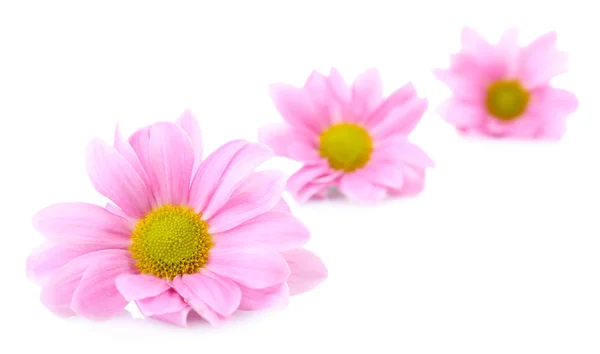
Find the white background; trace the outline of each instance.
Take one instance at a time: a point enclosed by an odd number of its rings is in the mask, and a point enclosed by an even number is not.
[[[546,1],[523,0],[312,1],[139,1],[14,1],[0,1],[0,186],[1,352],[120,353],[344,353],[354,349],[359,353],[511,354],[556,353],[583,354],[600,352],[600,248],[599,203],[600,53],[598,49],[600,25],[592,0]],[[386,94],[411,80],[421,96],[429,98],[430,107],[411,139],[432,155],[439,166],[429,174],[425,193],[413,199],[392,200],[377,206],[353,205],[340,200],[291,206],[313,231],[309,247],[325,259],[331,277],[316,290],[293,298],[288,308],[238,316],[223,329],[202,325],[184,329],[125,316],[101,323],[57,319],[39,303],[39,288],[25,279],[25,257],[43,239],[31,228],[31,216],[43,206],[60,201],[103,202],[87,179],[84,158],[86,144],[96,135],[110,141],[117,121],[126,133],[159,120],[173,120],[187,107],[196,113],[201,122],[208,152],[234,137],[255,140],[258,126],[280,120],[267,95],[267,84],[280,81],[301,85],[313,69],[324,71],[336,65],[348,80],[372,65],[380,69]],[[461,26],[470,25],[495,42],[507,27],[519,27],[523,44],[548,31],[559,31],[558,48],[571,53],[570,72],[554,82],[577,93],[581,104],[569,123],[569,132],[559,144],[472,141],[461,138],[434,110],[450,92],[432,76],[431,69],[448,65],[449,55],[458,49]],[[270,164],[292,173],[297,164],[280,159]]]

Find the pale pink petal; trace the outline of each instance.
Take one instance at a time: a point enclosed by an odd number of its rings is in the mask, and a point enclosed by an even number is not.
[[[331,104],[332,98],[332,93],[330,89],[328,78],[317,71],[313,71],[305,83],[304,88],[309,95],[313,102],[321,108],[326,107]]]
[[[105,207],[106,210],[116,215],[128,220],[131,219],[130,221],[136,219],[132,219],[131,216],[128,215],[124,212],[118,207],[111,203],[107,203]]]
[[[116,279],[116,287],[126,300],[130,301],[134,300],[138,300],[159,295],[170,288],[165,280],[149,274],[121,274]]]
[[[187,304],[177,291],[170,288],[157,295],[138,300],[135,301],[141,313],[145,316],[154,316],[172,313],[176,313],[183,310],[189,306]]]
[[[128,139],[130,145],[133,149],[137,156],[139,161],[148,176],[150,169],[150,133],[151,127],[149,126],[138,130]]]
[[[35,250],[29,255],[26,261],[26,274],[29,279],[39,284],[45,284],[48,279],[60,268],[72,260],[78,257],[91,252],[92,251],[84,248],[75,249],[66,245],[54,245],[47,243]]]
[[[202,133],[200,127],[196,118],[190,110],[185,110],[181,116],[177,119],[176,123],[186,132],[190,139],[193,147],[195,157],[194,162],[194,166],[192,175],[194,175],[198,168],[202,160],[203,148],[203,144]]]
[[[311,290],[324,281],[328,276],[328,271],[321,259],[306,249],[299,248],[299,249],[283,252],[282,254],[289,266],[290,270],[290,275],[287,281],[289,288],[290,295],[296,295]]]
[[[318,160],[320,156],[318,152],[318,142],[315,135],[312,137],[284,123],[264,126],[259,129],[259,141],[264,144],[268,145],[277,155],[287,157],[298,161],[307,162]]]
[[[417,168],[412,166],[405,165],[403,168],[403,174],[404,182],[402,188],[398,189],[391,189],[387,192],[393,196],[414,196],[422,192],[425,186],[425,169],[421,168]]]
[[[250,143],[243,140],[235,140],[225,144],[209,155],[200,165],[198,170],[191,183],[189,198],[190,205],[198,212],[202,212],[208,204],[214,192],[218,186],[222,176],[231,161],[238,152]]]
[[[342,104],[349,103],[352,97],[352,93],[350,87],[346,83],[339,71],[335,68],[331,68],[330,73],[328,80],[330,87],[331,92],[332,92],[334,97]]]
[[[219,233],[213,234],[215,240],[222,248],[233,247],[237,247],[241,248],[252,247],[281,251],[298,248],[309,240],[310,234],[306,226],[290,213],[271,210],[255,217],[227,231]]]
[[[404,181],[403,171],[404,169],[404,164],[402,163],[386,161],[372,161],[361,170],[354,172],[362,175],[366,179],[382,187],[398,189],[402,188]]]
[[[84,272],[93,264],[100,264],[103,262],[114,262],[115,259],[122,259],[128,251],[122,250],[103,250],[85,254],[70,261],[55,272],[42,287],[40,298],[42,303],[50,310],[58,316],[65,317],[74,315],[71,305],[74,293],[80,284]]]
[[[464,54],[472,56],[476,63],[476,68],[485,77],[489,80],[495,80],[503,78],[510,74],[511,65],[507,60],[507,53],[504,47],[500,46],[495,46],[488,42],[475,31],[471,28],[465,27],[462,32],[462,46]],[[508,32],[503,44],[510,38],[511,33]]]
[[[451,98],[444,102],[438,109],[439,114],[448,122],[458,127],[474,127],[480,125],[487,114],[484,109],[484,105],[464,102]]]
[[[288,179],[286,189],[300,202],[305,202],[313,197],[319,192],[334,184],[342,176],[343,172],[334,170],[329,166],[327,161],[322,161],[321,163],[313,165],[306,165],[302,167]]]
[[[508,70],[506,75],[509,77],[514,77],[518,75],[519,65],[519,60],[520,48],[518,42],[518,30],[515,28],[510,28],[504,32],[499,42],[499,50],[503,52],[506,62]]]
[[[390,112],[397,107],[405,104],[410,101],[416,97],[416,92],[412,84],[408,83],[395,91],[390,95],[378,106],[376,110],[371,113],[367,118],[365,123],[367,127],[371,127],[380,123],[387,118]]]
[[[414,128],[421,119],[428,106],[427,100],[414,96],[411,100],[400,105],[389,111],[389,114],[377,124],[373,124],[370,130],[371,135],[376,138],[379,139],[397,135],[408,135]]]
[[[469,27],[464,27],[461,32],[461,42],[463,50],[474,53],[491,50],[491,44],[485,40],[482,36],[473,29]]]
[[[182,278],[179,276],[173,279],[173,287],[185,300],[193,309],[196,313],[212,325],[215,326],[219,326],[223,324],[228,318],[228,317],[221,315],[214,310],[209,307],[203,300],[190,289],[188,285],[183,282]]]
[[[299,129],[318,134],[326,126],[327,120],[318,116],[316,108],[310,96],[306,90],[285,84],[271,84],[269,89],[272,100],[276,108],[286,122]]]
[[[100,140],[96,139],[89,144],[87,155],[87,169],[92,183],[98,192],[102,194],[111,200],[124,211],[128,214],[135,217],[141,218],[144,214],[152,209],[152,197],[151,193],[147,188],[142,179],[128,161],[115,149],[110,147]]]
[[[521,70],[520,77],[527,88],[532,89],[548,83],[553,77],[567,71],[566,65],[568,60],[568,53],[559,52],[556,48],[556,42],[557,36],[555,32],[550,32],[536,39],[527,47],[522,50],[521,59]]]
[[[366,176],[359,173],[351,173],[342,176],[338,185],[339,190],[347,197],[352,200],[367,202],[376,202],[385,198],[387,194],[385,188],[374,183]]]
[[[282,198],[280,200],[270,211],[275,211],[291,213],[291,210],[287,202]]]
[[[151,184],[149,178],[136,153],[129,142],[124,138],[120,132],[118,124],[114,135],[114,146],[117,151],[125,158],[138,174],[141,178],[148,189],[150,189]]]
[[[274,156],[272,151],[265,145],[261,144],[249,143],[238,152],[231,160],[229,164],[223,173],[210,201],[202,212],[204,219],[211,219],[218,212],[229,202],[230,198],[233,199],[237,188],[243,188],[244,184],[248,183],[248,178],[253,175],[253,170],[269,159]],[[249,188],[260,188],[260,185],[253,185]]]
[[[337,180],[329,183],[310,183],[304,186],[297,191],[292,193],[295,199],[300,203],[304,203],[310,200],[324,199],[328,196],[330,191],[337,185]],[[342,176],[343,174],[338,175]]]
[[[284,192],[287,177],[283,172],[276,170],[265,170],[258,172],[254,172],[243,181],[237,188],[223,207],[211,219],[206,215],[209,226],[209,233],[214,234],[228,230],[246,221],[271,209],[280,201],[283,190]]]
[[[97,249],[102,248],[127,248],[130,244],[131,226],[127,220],[114,214],[99,206],[85,203],[63,203],[50,206],[37,213],[33,219],[33,226],[49,240],[54,243],[84,246],[90,246]]]
[[[380,147],[373,152],[372,159],[380,161],[401,161],[402,163],[409,164],[414,166],[431,168],[435,167],[435,164],[431,158],[419,147],[411,142],[405,137],[394,137],[380,143]]]
[[[541,117],[546,122],[551,122],[555,120],[560,120],[564,119],[569,115],[573,113],[577,110],[579,104],[576,96],[572,93],[563,89],[548,86],[535,91],[528,111]]]
[[[113,250],[110,258],[99,260],[95,260],[85,271],[77,288],[73,294],[71,304],[71,308],[77,315],[96,320],[101,320],[109,318],[123,311],[128,302],[117,289],[115,283],[116,278],[121,274],[134,271],[134,265],[128,250]]]
[[[242,298],[239,308],[239,310],[246,311],[257,311],[271,308],[280,304],[286,303],[289,295],[289,288],[286,281],[281,283],[264,289],[252,289],[241,286]]]
[[[353,111],[358,116],[362,116],[367,114],[374,110],[383,100],[381,79],[378,71],[374,68],[372,68],[359,75],[354,82],[352,88],[352,99]]]
[[[190,312],[193,308],[187,306],[181,310],[175,312],[152,316],[154,318],[174,325],[182,327],[188,327],[188,317]]]
[[[212,309],[221,315],[228,316],[232,314],[239,306],[241,299],[241,291],[238,285],[231,280],[217,275],[205,269],[199,273],[191,274],[186,274],[181,277],[183,283],[187,285],[190,291],[192,292],[201,300]]]
[[[184,131],[174,123],[163,122],[155,124],[151,128],[150,141],[150,150],[149,173],[156,200],[159,204],[171,204],[176,205],[187,204],[189,188],[194,160],[194,151],[190,141]]]
[[[212,249],[207,269],[224,277],[232,280],[248,288],[257,289],[269,287],[286,280],[289,275],[289,269],[284,259],[278,252],[270,251],[230,248],[221,249],[217,243]]]

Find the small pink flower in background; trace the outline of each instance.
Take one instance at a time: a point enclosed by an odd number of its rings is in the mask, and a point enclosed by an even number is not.
[[[186,111],[176,123],[159,123],[139,130],[126,141],[117,130],[113,147],[95,139],[88,148],[88,172],[95,189],[114,203],[105,207],[84,203],[55,204],[42,210],[34,218],[34,226],[50,241],[28,257],[27,274],[42,285],[41,300],[48,309],[60,316],[78,315],[93,319],[106,319],[122,311],[130,301],[135,301],[142,314],[186,327],[188,315],[193,311],[213,325],[220,324],[238,310],[250,311],[268,308],[287,301],[288,296],[312,289],[326,278],[327,270],[319,258],[301,247],[309,238],[308,229],[291,212],[282,197],[286,179],[282,172],[271,170],[254,172],[255,168],[274,155],[266,146],[240,140],[229,142],[202,160],[202,141],[199,125],[190,112]]]
[[[271,95],[275,105],[285,122],[260,128],[259,140],[268,145],[279,155],[301,162],[303,166],[288,180],[287,187],[297,200],[303,202],[313,198],[322,198],[327,196],[332,187],[336,187],[343,194],[352,199],[366,201],[376,201],[388,196],[419,194],[424,187],[426,168],[433,167],[433,163],[423,150],[409,141],[408,136],[420,120],[427,107],[427,100],[418,98],[412,85],[408,84],[394,92],[388,98],[383,98],[380,75],[374,68],[359,75],[351,86],[347,85],[337,70],[333,69],[328,77],[314,71],[301,89],[284,83],[270,86]]]
[[[528,139],[560,139],[566,128],[566,118],[578,108],[578,102],[574,94],[562,89],[551,87],[550,82],[553,77],[566,71],[567,54],[558,51],[555,46],[556,34],[552,32],[540,37],[525,47],[519,47],[517,39],[517,31],[512,29],[505,32],[498,44],[490,44],[470,28],[464,28],[462,34],[462,51],[452,57],[449,70],[436,70],[436,76],[451,88],[455,95],[440,107],[440,112],[447,121],[455,125],[460,132],[482,136],[523,138]]]

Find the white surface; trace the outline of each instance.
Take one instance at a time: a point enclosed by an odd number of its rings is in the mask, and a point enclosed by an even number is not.
[[[0,1],[1,243],[0,259],[3,278],[1,298],[2,352],[119,353],[345,353],[353,349],[362,353],[508,354],[600,353],[600,276],[598,132],[600,125],[598,23],[592,0],[516,1],[363,1],[238,1],[151,2],[109,1],[15,1]],[[109,140],[118,120],[126,133],[157,120],[173,120],[187,107],[200,117],[208,152],[228,140],[240,137],[255,140],[257,126],[279,120],[265,89],[274,80],[301,84],[313,68],[324,70],[336,65],[349,80],[366,67],[378,66],[388,93],[410,79],[431,104],[412,140],[424,147],[439,165],[429,174],[426,191],[418,198],[390,201],[376,207],[330,202],[291,206],[313,231],[309,247],[325,259],[331,277],[315,291],[293,298],[288,308],[241,316],[222,329],[202,326],[186,329],[124,317],[97,324],[80,319],[64,321],[53,316],[38,302],[39,289],[24,278],[25,255],[42,240],[29,225],[32,214],[48,204],[63,201],[103,202],[86,178],[84,148],[94,135]],[[559,30],[559,48],[571,52],[570,73],[554,82],[577,93],[582,104],[570,121],[568,135],[558,144],[464,141],[435,113],[435,108],[450,92],[431,75],[431,68],[447,66],[449,55],[458,49],[460,26],[469,24],[494,41],[509,26],[521,28],[523,44],[551,29]],[[279,159],[271,163],[292,173],[296,164]]]

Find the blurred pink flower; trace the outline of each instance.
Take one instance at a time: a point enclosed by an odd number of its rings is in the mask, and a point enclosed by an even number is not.
[[[284,83],[270,86],[272,100],[285,122],[260,128],[259,140],[270,146],[277,154],[300,162],[304,165],[288,180],[287,187],[298,201],[303,202],[313,198],[326,197],[333,186],[350,199],[365,201],[377,201],[389,195],[416,195],[424,188],[426,168],[433,167],[433,163],[423,150],[409,141],[408,136],[420,120],[427,107],[427,100],[418,98],[412,84],[407,84],[384,99],[382,93],[381,80],[377,70],[371,69],[359,75],[351,86],[347,86],[337,69],[332,69],[328,77],[314,71],[301,89]]]
[[[490,44],[472,29],[464,28],[462,34],[462,50],[451,58],[450,68],[446,70],[437,70],[434,74],[453,91],[454,95],[440,107],[440,114],[449,122],[455,125],[460,132],[479,136],[508,137],[527,139],[560,139],[566,130],[566,117],[577,109],[578,102],[574,94],[565,90],[552,87],[549,83],[553,77],[566,71],[567,55],[555,49],[556,33],[552,32],[540,37],[525,47],[519,47],[517,39],[517,31],[512,29],[505,32],[498,44]]]
[[[249,311],[267,308],[287,301],[287,297],[313,288],[326,278],[327,270],[319,258],[301,247],[309,238],[308,229],[291,212],[281,196],[287,178],[280,172],[272,170],[254,172],[255,168],[274,155],[268,147],[240,140],[229,142],[202,160],[202,140],[198,122],[187,110],[176,123],[163,122],[141,129],[125,140],[117,129],[113,147],[95,139],[88,148],[88,172],[95,189],[114,203],[105,207],[84,203],[55,204],[42,210],[34,218],[34,225],[50,242],[29,256],[27,263],[28,275],[42,285],[41,300],[48,309],[60,316],[78,315],[93,319],[106,319],[122,311],[129,301],[135,301],[142,314],[186,327],[189,312],[195,312],[213,325],[223,322],[237,310]]]

